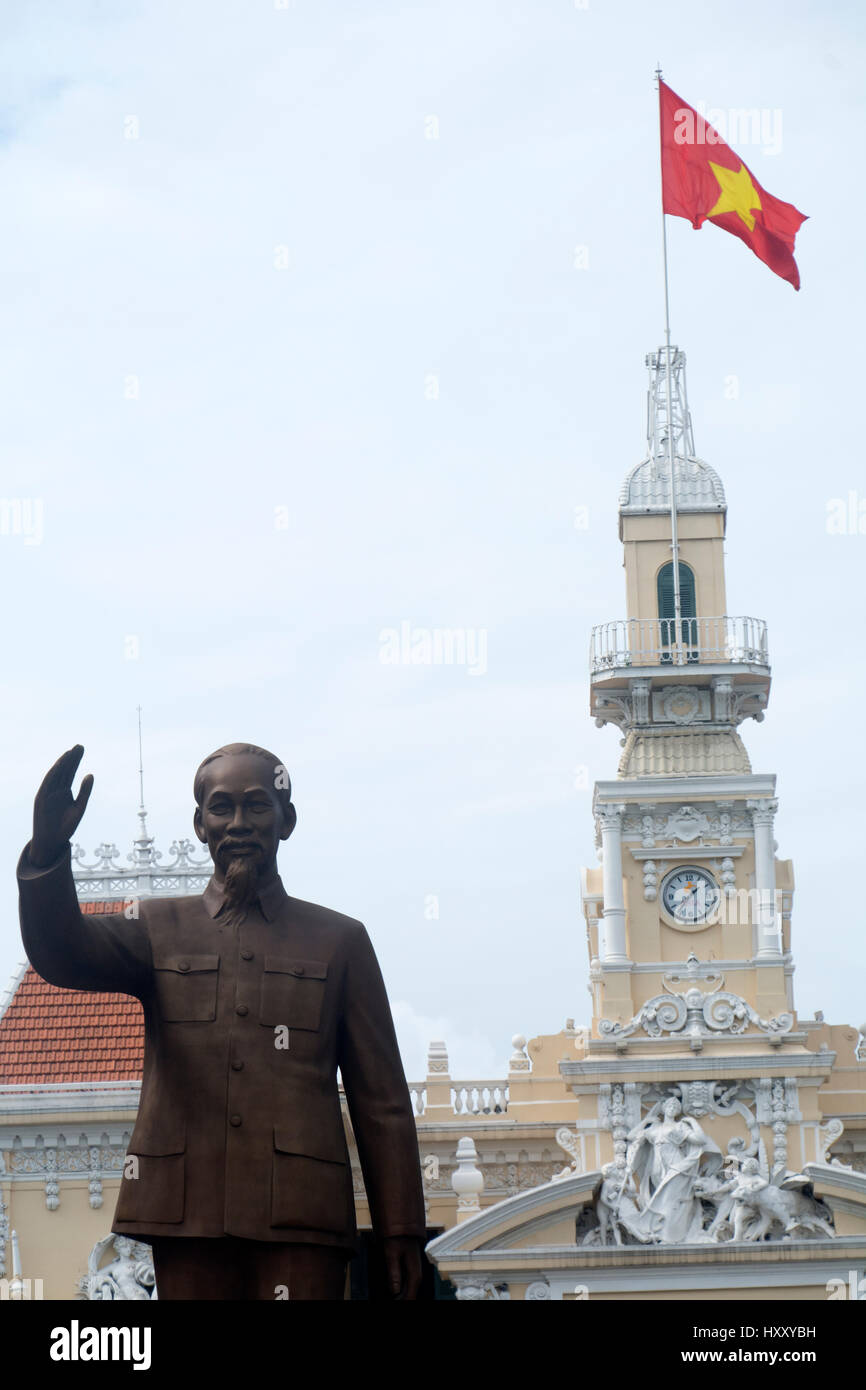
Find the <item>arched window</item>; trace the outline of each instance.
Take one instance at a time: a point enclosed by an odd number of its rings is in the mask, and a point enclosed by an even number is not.
[[[694,572],[685,562],[679,561],[679,574],[681,618],[681,644],[696,650],[688,652],[688,661],[697,661],[698,627],[696,620],[696,600]],[[670,647],[676,640],[673,562],[661,566],[657,578],[658,613],[660,621],[662,647]],[[670,653],[663,653],[662,661],[671,661]]]

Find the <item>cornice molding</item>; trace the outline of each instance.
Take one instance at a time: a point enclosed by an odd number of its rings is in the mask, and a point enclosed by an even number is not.
[[[597,781],[594,787],[593,810],[610,802],[632,802],[636,804],[667,801],[677,799],[693,802],[697,800],[737,800],[771,798],[775,796],[776,774],[746,774],[726,775],[720,774],[715,776],[625,778],[609,781]]]
[[[636,861],[667,861],[678,858],[683,860],[737,858],[742,856],[746,849],[745,845],[702,846],[697,848],[686,843],[669,844],[659,843],[654,848],[638,849],[628,843],[627,837],[624,836],[625,846]],[[636,835],[635,839],[641,838]]]
[[[783,965],[788,973],[793,973],[794,967],[791,952],[786,952],[781,957],[772,959],[762,958],[752,958],[713,960],[712,966],[721,970],[779,969]],[[657,961],[655,962],[627,962],[623,964],[611,963],[600,964],[600,969],[605,972],[626,971],[637,974],[658,973],[667,973],[676,963],[669,961]]]
[[[27,1123],[26,1117],[50,1114],[82,1115],[89,1112],[137,1110],[140,1098],[141,1081],[113,1081],[46,1085],[12,1085],[0,1086],[0,1122]]]
[[[732,1057],[728,1055],[709,1056],[705,1053],[690,1055],[681,1052],[675,1055],[644,1058],[629,1056],[627,1061],[616,1065],[615,1054],[609,1059],[559,1062],[559,1070],[562,1077],[607,1079],[611,1076],[616,1083],[636,1073],[641,1075],[655,1073],[676,1079],[682,1074],[695,1074],[695,1079],[722,1079],[732,1076],[766,1073],[771,1076],[784,1077],[802,1073],[823,1073],[829,1075],[836,1058],[835,1052],[781,1056],[776,1050],[771,1053],[750,1053]]]

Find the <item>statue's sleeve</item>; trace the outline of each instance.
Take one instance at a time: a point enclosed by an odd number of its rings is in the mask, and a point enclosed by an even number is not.
[[[359,925],[349,948],[345,978],[338,1061],[360,1159],[374,1232],[379,1237],[407,1235],[424,1238],[426,1224],[416,1128],[389,1004],[379,965],[366,930]]]
[[[21,934],[27,956],[37,973],[49,983],[63,988],[93,991],[126,993],[141,997],[151,977],[152,962],[149,938],[140,920],[127,918],[124,913],[82,914],[75,890],[69,846],[53,864],[40,869],[29,862],[29,844],[22,853],[17,869]]]

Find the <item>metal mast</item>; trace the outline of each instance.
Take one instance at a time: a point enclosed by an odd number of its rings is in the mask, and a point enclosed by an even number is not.
[[[675,640],[678,644],[681,639],[681,608],[675,465],[673,430],[669,427],[667,433],[669,472],[670,479],[672,572],[673,576]],[[668,409],[668,423],[670,427],[672,413],[671,351],[666,223],[664,210],[663,181],[661,87],[662,72],[659,64],[656,71],[659,95],[660,171],[661,178],[665,316],[665,362]]]
[[[141,706],[137,706],[138,724],[139,762],[140,802],[138,813],[138,817],[140,821],[140,832],[134,843],[133,857],[137,863],[150,862],[152,855],[153,839],[148,834],[143,792],[143,771]]]
[[[664,347],[646,355],[645,362],[649,372],[647,432],[648,457],[655,463],[661,462],[669,465],[669,453],[683,460],[696,457],[691,419],[687,401],[686,378],[686,354],[674,345],[669,351]]]

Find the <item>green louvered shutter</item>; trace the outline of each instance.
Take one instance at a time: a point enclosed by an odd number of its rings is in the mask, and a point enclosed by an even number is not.
[[[674,596],[673,565],[670,561],[659,570],[657,581],[658,613],[661,624],[661,646],[670,646],[674,640],[674,623],[675,609]],[[680,593],[682,624],[682,643],[691,647],[697,648],[697,623],[693,621],[696,617],[696,602],[694,573],[688,565],[681,561],[679,565]]]

